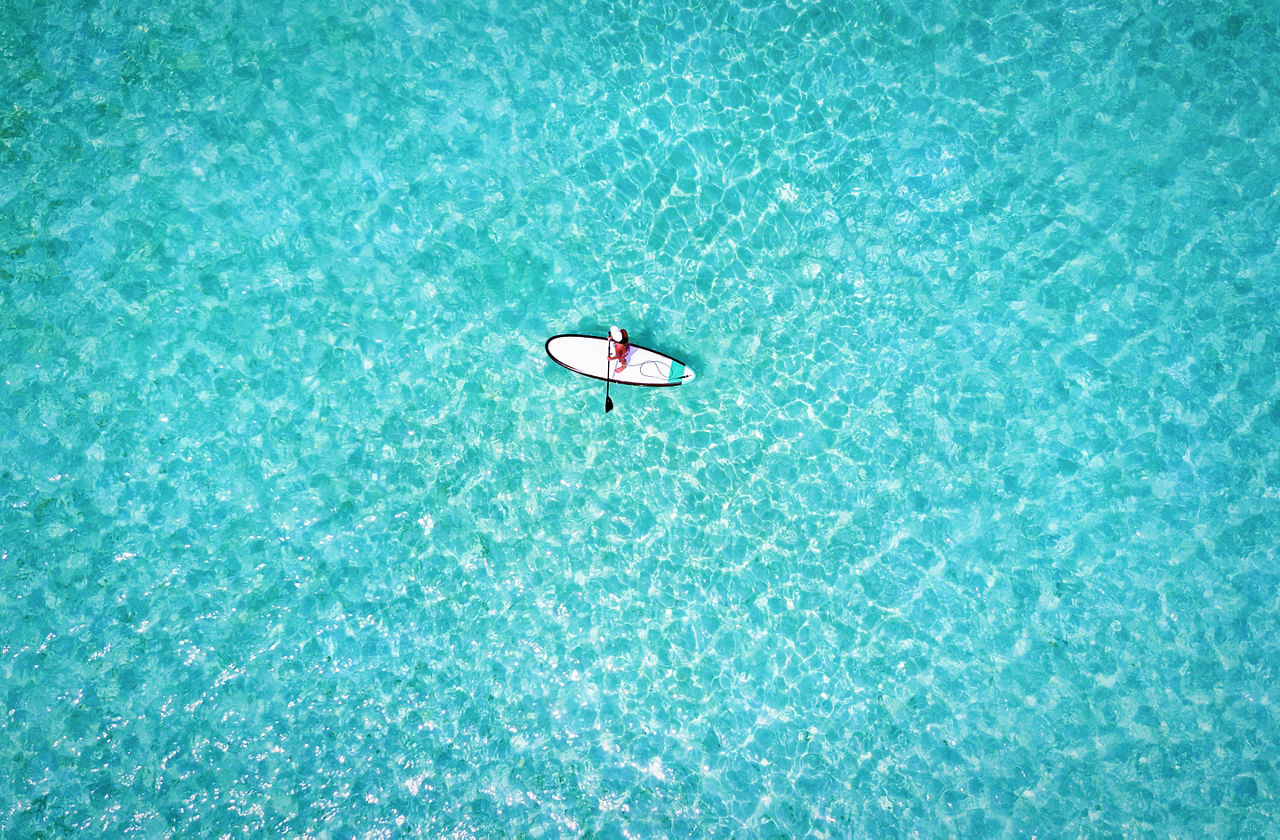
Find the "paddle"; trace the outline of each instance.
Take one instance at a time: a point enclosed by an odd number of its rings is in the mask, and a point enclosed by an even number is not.
[[[610,349],[612,345],[612,337],[606,339],[606,388],[605,413],[609,413],[613,410],[614,406],[609,394],[609,388],[611,380],[611,358]]]

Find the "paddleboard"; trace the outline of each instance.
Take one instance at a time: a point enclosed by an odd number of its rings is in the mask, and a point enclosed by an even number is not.
[[[659,387],[675,386],[693,380],[694,372],[677,359],[633,343],[627,355],[627,363],[623,371],[613,372],[618,360],[608,360],[608,339],[604,337],[575,334],[564,334],[551,337],[545,343],[546,352],[555,362],[576,373],[603,381],[607,378],[614,384]]]

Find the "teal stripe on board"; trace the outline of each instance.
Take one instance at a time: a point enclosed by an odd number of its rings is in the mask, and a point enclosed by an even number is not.
[[[669,3],[633,0],[288,3],[119,0],[0,5],[0,696],[0,836],[955,837],[1276,837],[1280,783],[1280,284],[1280,4],[988,0]],[[609,415],[579,377],[548,375],[542,339],[567,331],[600,336],[614,319],[679,351],[713,387],[629,390]]]
[[[680,362],[673,360],[669,373],[669,382],[679,382],[682,378],[684,374],[685,366]]]

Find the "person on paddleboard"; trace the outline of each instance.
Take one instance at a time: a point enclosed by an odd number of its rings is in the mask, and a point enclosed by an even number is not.
[[[616,326],[612,326],[609,333],[610,343],[609,359],[618,361],[613,373],[619,373],[626,368],[630,346],[627,331]]]

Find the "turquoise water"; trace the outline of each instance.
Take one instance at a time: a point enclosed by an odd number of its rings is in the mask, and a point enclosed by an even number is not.
[[[849,2],[605,3],[270,4],[6,4],[0,15],[0,616],[0,834],[36,835],[601,836],[1275,836],[1280,785],[1280,193],[1280,11],[1268,3]],[[541,349],[551,333],[603,331],[611,321],[691,364],[699,378],[678,390],[614,390],[615,412],[604,414],[602,388],[553,366]]]

